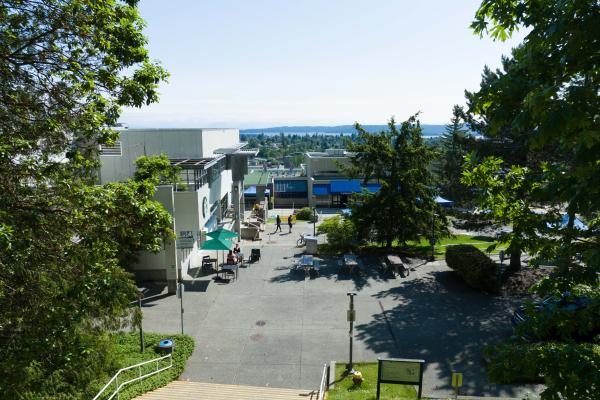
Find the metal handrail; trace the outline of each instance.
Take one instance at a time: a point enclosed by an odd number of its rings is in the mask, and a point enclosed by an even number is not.
[[[318,400],[323,400],[325,395],[327,380],[328,365],[325,362],[323,369],[323,371],[320,385],[318,395]]]
[[[172,367],[173,365],[172,353],[150,360],[146,361],[127,367],[120,369],[102,389],[98,393],[92,400],[97,400],[112,383],[116,382],[117,387],[112,393],[106,400],[112,400],[116,394],[118,400],[120,390],[126,385],[134,382],[148,377],[156,374]],[[118,380],[118,376],[123,372],[134,368],[138,368],[139,376],[119,384]],[[142,366],[156,361],[156,370],[146,374],[142,376]],[[159,361],[166,359],[166,358],[170,358],[170,363],[167,367],[159,368]]]

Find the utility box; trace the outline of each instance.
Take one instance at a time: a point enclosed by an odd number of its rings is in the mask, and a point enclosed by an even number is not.
[[[318,242],[317,237],[310,235],[305,235],[304,237],[306,245],[306,254],[314,255],[317,254],[318,250]]]

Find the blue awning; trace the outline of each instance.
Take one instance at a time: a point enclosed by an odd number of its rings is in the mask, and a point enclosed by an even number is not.
[[[250,197],[256,196],[256,186],[250,186],[244,190],[244,195]],[[270,189],[265,189],[265,195],[268,196],[270,195]]]
[[[355,193],[359,193],[362,191],[360,183],[360,180],[335,180],[330,182],[331,193],[339,193],[346,194]]]
[[[313,195],[318,196],[325,196],[331,194],[330,188],[330,184],[314,184],[313,187]]]
[[[365,187],[369,193],[375,193],[379,191],[381,187],[381,184],[377,183],[367,183]]]

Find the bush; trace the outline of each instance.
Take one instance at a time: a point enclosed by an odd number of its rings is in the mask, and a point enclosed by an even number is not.
[[[299,220],[311,220],[313,215],[313,211],[312,209],[308,207],[304,207],[297,211],[296,215],[296,219]]]
[[[543,381],[547,387],[540,395],[543,400],[552,400],[559,399],[572,400],[596,399],[600,389],[600,345],[591,343],[562,343],[549,342],[545,343],[524,344],[508,343],[486,349],[486,353],[491,360],[488,369],[490,381],[498,383],[537,382]]]
[[[139,350],[139,332],[126,333],[122,332],[111,336],[113,343],[113,353],[117,360],[117,369],[108,372],[107,376],[100,381],[92,382],[84,398],[91,398],[106,384],[118,368],[126,367],[146,360],[150,360],[162,356],[156,352],[155,348],[161,339],[170,338],[176,343],[173,352],[173,367],[147,378],[124,387],[119,396],[121,400],[134,399],[142,394],[166,385],[180,376],[184,369],[187,360],[193,352],[194,346],[194,339],[187,335],[160,334],[154,333],[144,333],[145,341],[145,350],[142,355]],[[120,380],[135,378],[139,372],[136,368],[128,376],[128,372],[120,376]],[[142,372],[146,373],[156,368],[156,363],[151,363],[142,367]],[[162,363],[160,367],[168,365],[168,363]],[[107,398],[107,395],[100,398]]]
[[[447,247],[445,256],[448,267],[455,271],[468,285],[474,288],[493,293],[498,293],[500,286],[498,279],[498,267],[488,256],[472,245],[455,245]]]
[[[339,215],[326,219],[318,226],[317,231],[320,234],[326,234],[327,236],[329,248],[332,252],[351,250],[356,245],[356,233],[354,225],[351,220],[341,218]]]

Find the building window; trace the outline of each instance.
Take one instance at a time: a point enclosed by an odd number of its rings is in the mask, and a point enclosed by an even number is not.
[[[275,180],[274,184],[275,198],[307,198],[308,195],[307,190],[307,182],[304,180]]]

